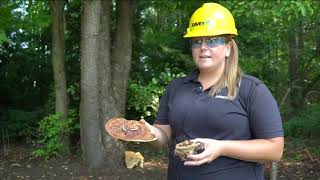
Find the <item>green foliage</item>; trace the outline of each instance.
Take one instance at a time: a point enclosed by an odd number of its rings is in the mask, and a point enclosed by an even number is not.
[[[319,102],[319,96],[308,93],[320,89],[320,58],[319,54],[320,30],[320,7],[318,1],[268,1],[264,0],[240,1],[232,1],[220,0],[219,2],[230,10],[235,18],[239,36],[235,37],[239,47],[240,63],[246,73],[256,76],[268,85],[268,87],[279,102],[286,92],[291,79],[290,73],[291,61],[288,38],[288,32],[293,33],[296,43],[296,74],[297,80],[288,99],[281,107],[282,114],[287,121],[289,115],[306,104],[305,98],[315,102]],[[0,2],[0,107],[0,128],[7,128],[11,138],[33,137],[38,119],[44,115],[44,110],[39,114],[36,109],[40,107],[48,112],[54,111],[54,98],[53,79],[50,55],[51,47],[51,19],[48,1],[38,1],[10,0]],[[185,74],[194,68],[188,40],[181,38],[188,25],[191,13],[207,1],[199,0],[164,0],[160,1],[152,0],[150,1],[137,1],[137,8],[133,32],[132,66],[127,97],[127,115],[135,118],[141,116],[154,117],[157,111],[159,99],[169,81],[174,78],[174,74]],[[65,5],[66,19],[66,27],[65,31],[66,39],[66,71],[67,77],[70,108],[78,108],[80,99],[80,41],[81,1],[75,0],[69,0]],[[303,132],[316,127],[307,124],[316,125],[316,121],[301,115],[299,120],[290,119],[286,125],[286,134],[296,135],[296,131],[306,137],[315,136],[317,131]],[[116,16],[114,7],[112,15]],[[111,22],[112,30],[115,24]]]
[[[57,156],[62,155],[68,152],[68,144],[65,144],[62,139],[67,137],[75,131],[79,129],[79,125],[76,120],[77,120],[77,114],[75,110],[71,109],[68,113],[68,118],[64,119],[61,113],[53,114],[49,115],[45,117],[39,122],[39,126],[38,130],[39,134],[36,143],[38,147],[36,149],[32,154],[36,156],[48,158],[52,156]]]
[[[132,108],[144,116],[154,116],[157,109],[157,107],[159,100],[158,96],[159,97],[163,91],[156,83],[156,79],[153,79],[150,83],[145,86],[142,85],[138,82],[129,81],[128,98],[128,110],[132,109]]]
[[[70,108],[77,108],[79,107],[80,99],[80,88],[79,83],[74,83],[72,84],[67,87],[67,91],[70,102]]]
[[[5,32],[1,29],[0,30],[0,45],[3,43],[8,41],[8,37],[7,39]]]
[[[294,117],[284,124],[284,127],[285,135],[290,137],[309,138],[320,138],[320,118],[319,120],[320,114],[320,104],[312,104],[314,105],[309,105],[303,109],[299,115]]]
[[[177,77],[183,76],[185,74],[176,74],[178,75],[163,72],[162,71],[157,78],[154,78],[145,85],[138,81],[130,80],[129,83],[127,98],[128,97],[127,103],[127,107],[129,111],[135,111],[136,116],[148,116],[155,117],[158,109],[159,102],[159,98],[164,92],[164,87],[173,79]]]
[[[22,139],[20,138],[30,139],[34,138],[36,136],[35,132],[37,124],[38,119],[44,114],[44,111],[42,110],[27,111],[14,109],[7,109],[9,110],[0,113],[2,115],[0,118],[0,128],[6,129],[7,130],[9,134],[9,138],[13,140]]]
[[[26,109],[29,111],[43,104],[46,100],[48,92],[48,88],[47,88],[52,81],[52,69],[50,59],[50,39],[48,35],[50,33],[48,25],[50,21],[47,1],[1,1],[0,6],[0,32],[0,38],[2,42],[0,50],[0,93],[3,97],[2,102],[6,103],[5,106],[15,109]],[[4,43],[4,37],[7,38]]]
[[[283,159],[284,158],[286,160],[302,160],[300,159],[304,157],[300,155],[306,155],[306,150],[308,150],[312,156],[319,156],[320,154],[320,143],[319,139],[301,138],[286,137],[285,142],[285,150],[286,148]]]

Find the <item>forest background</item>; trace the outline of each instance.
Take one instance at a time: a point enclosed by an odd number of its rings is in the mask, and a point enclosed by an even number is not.
[[[191,14],[206,1],[198,0],[142,0],[138,1],[122,0],[91,1],[69,0],[64,1],[16,0],[2,0],[0,4],[0,110],[1,147],[5,155],[13,144],[24,143],[33,145],[33,156],[48,158],[56,157],[75,152],[82,156],[87,165],[92,168],[107,167],[123,167],[119,160],[126,146],[110,138],[105,132],[103,125],[110,117],[120,116],[130,119],[139,119],[142,115],[150,124],[154,121],[160,98],[168,82],[174,78],[187,75],[194,67],[190,51],[189,41],[182,37],[188,25]],[[320,3],[316,1],[283,1],[279,0],[225,1],[216,1],[229,9],[234,16],[239,34],[235,39],[239,47],[240,65],[245,73],[257,77],[267,85],[276,99],[280,108],[286,139],[303,148],[313,162],[320,154],[320,42]],[[293,153],[290,158],[299,159],[301,155]],[[114,157],[105,160],[110,152]]]

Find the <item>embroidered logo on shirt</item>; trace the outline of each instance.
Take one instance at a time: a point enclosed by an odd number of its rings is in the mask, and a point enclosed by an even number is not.
[[[227,99],[227,96],[217,95],[216,94],[215,98],[226,99]]]

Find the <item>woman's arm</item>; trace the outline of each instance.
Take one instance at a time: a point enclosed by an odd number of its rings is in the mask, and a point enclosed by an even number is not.
[[[225,156],[246,161],[258,162],[265,161],[278,161],[282,158],[284,143],[284,137],[275,137],[277,138],[265,139],[243,140],[220,140],[206,139],[198,138],[193,141],[199,141],[205,143],[205,149],[202,153],[195,155],[191,155],[187,157],[191,159],[191,161],[186,161],[185,164],[186,165],[196,166],[211,162],[220,156]]]
[[[244,141],[225,141],[224,143],[224,147],[222,153],[223,156],[226,156],[238,159],[249,161],[279,161],[281,158],[283,153],[284,141],[283,137],[276,137],[278,138],[264,139],[259,139]]]
[[[167,145],[169,143],[171,136],[171,129],[170,125],[166,125],[154,124],[152,127],[157,138],[157,142],[156,140],[157,145]]]

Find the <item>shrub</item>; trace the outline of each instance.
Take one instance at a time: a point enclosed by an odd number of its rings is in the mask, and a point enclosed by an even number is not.
[[[66,144],[62,141],[63,137],[69,137],[74,131],[79,130],[79,123],[77,123],[77,114],[75,110],[68,110],[68,116],[65,120],[60,113],[55,114],[51,114],[43,118],[39,123],[38,133],[38,138],[36,142],[37,148],[33,153],[33,155],[47,158],[52,156],[56,156],[65,154],[69,151],[68,144]]]
[[[39,118],[43,116],[44,112],[44,110],[43,109],[39,109],[31,111],[20,110],[16,109],[8,109],[8,110],[0,112],[0,129],[3,129],[8,132],[8,133],[10,140],[26,139],[30,140],[34,138],[36,135],[35,131],[37,128],[37,122]]]
[[[284,123],[284,128],[285,134],[286,136],[302,138],[313,138],[320,137],[320,118],[319,120],[320,114],[320,104],[311,104],[313,105],[308,105],[296,116],[290,119],[288,122]]]
[[[147,83],[149,84],[144,84],[139,81],[137,81],[129,80],[127,99],[127,109],[131,112],[127,114],[136,114],[136,116],[155,117],[158,110],[159,102],[159,97],[164,93],[165,87],[174,78],[183,76],[185,74],[177,74],[177,75],[161,72],[157,78],[151,78],[153,79]]]

